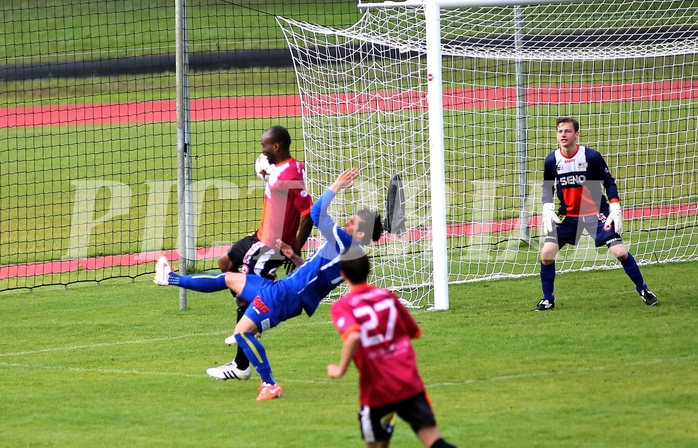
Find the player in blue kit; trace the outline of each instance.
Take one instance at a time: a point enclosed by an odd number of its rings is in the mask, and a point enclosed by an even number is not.
[[[554,284],[555,278],[555,258],[560,249],[566,244],[576,245],[585,229],[594,240],[596,247],[605,245],[619,261],[634,284],[644,303],[651,306],[657,304],[657,297],[647,286],[636,262],[623,243],[621,237],[623,218],[617,186],[604,159],[599,152],[577,143],[579,135],[579,122],[571,117],[557,118],[557,139],[560,147],[545,158],[544,169],[542,231],[546,235],[541,255],[541,280],[543,295],[534,310],[539,312],[555,308]],[[560,205],[556,214],[554,208],[554,193],[556,189]],[[608,197],[604,196],[602,187]]]
[[[201,275],[180,276],[172,272],[165,258],[161,257],[157,262],[155,282],[159,285],[173,285],[201,292],[211,292],[229,289],[251,304],[235,328],[234,338],[263,380],[257,400],[268,400],[281,396],[282,390],[274,378],[264,347],[254,335],[274,327],[286,320],[300,315],[304,310],[309,317],[313,315],[321,300],[342,282],[339,265],[339,256],[344,253],[353,245],[363,245],[379,239],[383,230],[380,214],[367,210],[361,210],[346,221],[344,228],[340,228],[327,213],[331,201],[340,190],[350,188],[359,174],[358,168],[345,170],[312,206],[310,216],[326,241],[304,262],[290,246],[279,241],[280,251],[299,267],[284,278],[274,281],[254,275],[232,272],[215,275]],[[218,367],[230,374],[215,376],[221,379],[238,378],[228,364]]]

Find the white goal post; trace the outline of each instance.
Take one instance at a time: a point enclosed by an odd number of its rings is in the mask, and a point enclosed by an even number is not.
[[[278,18],[293,56],[302,105],[305,153],[310,188],[317,194],[342,168],[360,166],[363,181],[348,199],[346,209],[356,202],[385,212],[390,182],[398,176],[404,190],[406,230],[387,235],[371,249],[378,284],[403,291],[401,295],[414,305],[448,309],[448,284],[538,273],[540,190],[543,158],[556,147],[554,124],[558,116],[573,116],[582,123],[580,141],[602,152],[618,182],[627,222],[624,238],[640,263],[698,260],[698,224],[695,144],[698,134],[698,5],[684,1],[637,2],[613,0],[585,2],[558,1],[410,0],[403,2],[363,3],[364,15],[354,26],[343,30]],[[564,250],[558,260],[559,271],[618,267],[615,260],[583,239],[578,246]]]

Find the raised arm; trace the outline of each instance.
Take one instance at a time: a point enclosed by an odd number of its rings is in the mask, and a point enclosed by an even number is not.
[[[336,180],[329,188],[331,190],[336,194],[342,189],[346,189],[352,187],[355,179],[359,176],[359,172],[358,168],[351,168],[346,170],[338,176]]]
[[[358,168],[350,168],[339,175],[336,180],[320,197],[314,204],[310,213],[312,219],[315,225],[320,231],[323,236],[328,239],[333,238],[333,231],[335,227],[335,223],[327,211],[331,202],[337,193],[343,189],[350,188],[359,174]]]

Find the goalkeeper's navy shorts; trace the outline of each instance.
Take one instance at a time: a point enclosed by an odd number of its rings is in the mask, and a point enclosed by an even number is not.
[[[562,222],[556,225],[554,230],[546,236],[545,241],[556,243],[561,248],[567,244],[576,245],[579,241],[584,230],[594,239],[596,248],[605,245],[608,247],[622,243],[622,239],[615,231],[614,226],[609,230],[604,229],[606,217],[602,214],[583,217],[579,217],[559,216]]]

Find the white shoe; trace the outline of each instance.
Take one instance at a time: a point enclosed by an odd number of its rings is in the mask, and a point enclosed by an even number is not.
[[[234,379],[241,380],[248,380],[251,376],[251,369],[249,365],[245,370],[238,369],[236,364],[234,360],[224,365],[217,367],[213,367],[206,370],[206,373],[210,376],[222,380]]]
[[[158,258],[156,265],[156,269],[154,281],[157,285],[164,286],[169,285],[168,276],[172,271],[167,260],[167,258],[163,255]]]
[[[237,342],[235,338],[235,334],[233,334],[229,336],[223,341],[228,345],[231,346],[237,344]],[[257,340],[261,339],[261,332],[260,334],[259,332],[254,335]]]

